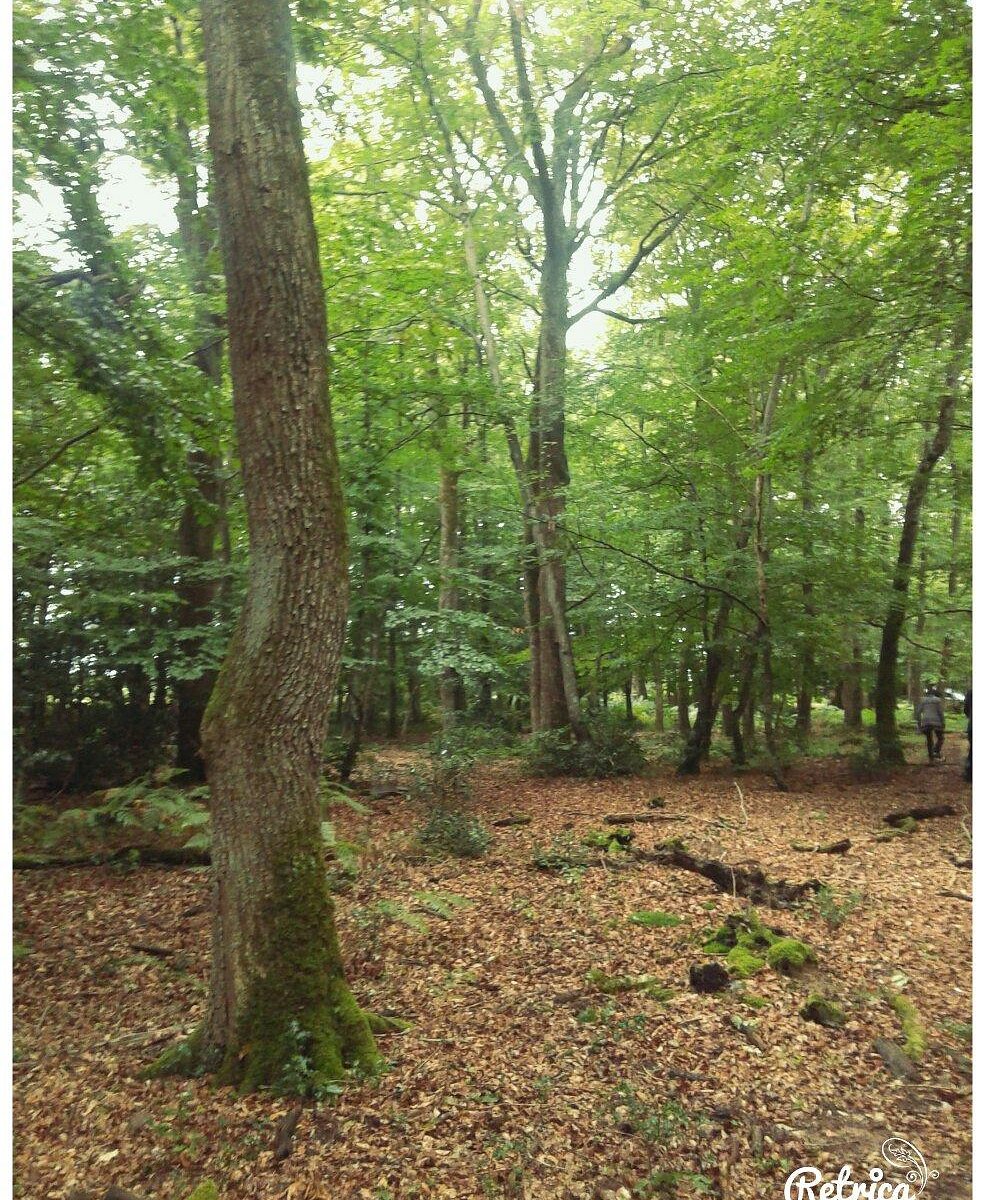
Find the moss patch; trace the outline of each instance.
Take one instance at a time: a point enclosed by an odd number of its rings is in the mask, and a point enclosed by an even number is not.
[[[726,963],[732,975],[739,979],[747,979],[765,967],[765,960],[743,945],[736,945],[728,953],[726,957]]]
[[[628,919],[630,923],[650,928],[661,928],[679,926],[682,922],[682,918],[659,910],[641,910],[631,914]]]
[[[186,1200],[219,1200],[219,1194],[217,1186],[210,1180],[202,1180],[188,1196]]]
[[[631,976],[617,976],[611,975],[597,968],[592,968],[586,977],[588,983],[604,994],[611,995],[634,991],[653,999],[664,1002],[672,996],[672,991],[659,983],[655,977],[649,975]]]
[[[833,1001],[818,994],[812,994],[801,1008],[798,1014],[804,1019],[818,1024],[828,1028],[841,1028],[846,1022],[846,1015],[839,1005]]]
[[[900,1021],[904,1038],[903,1051],[911,1061],[917,1062],[924,1054],[926,1047],[926,1036],[918,1011],[912,1001],[904,995],[894,992],[886,992],[886,1000]]]
[[[774,969],[785,974],[793,974],[802,969],[809,964],[816,964],[817,958],[812,948],[805,943],[793,938],[786,937],[776,940],[767,951],[767,962]]]

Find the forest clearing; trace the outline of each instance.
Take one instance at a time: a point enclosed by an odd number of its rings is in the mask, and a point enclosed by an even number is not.
[[[783,1200],[953,1200],[970,1194],[972,639],[971,21],[966,0],[371,0],[13,0],[13,854],[15,1193],[19,1200],[401,1200],[413,1197]]]

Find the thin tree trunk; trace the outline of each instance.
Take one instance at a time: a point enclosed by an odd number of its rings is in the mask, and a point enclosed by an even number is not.
[[[653,678],[654,686],[654,728],[657,733],[665,733],[665,694],[662,662],[657,661],[654,665],[654,674]]]
[[[159,1067],[219,1066],[222,1079],[245,1088],[293,1086],[284,1068],[301,1056],[307,1085],[340,1078],[348,1064],[374,1069],[379,1060],[369,1025],[346,985],[322,858],[319,793],[320,766],[344,633],[347,589],[345,515],[328,398],[325,307],[296,96],[290,11],[286,0],[203,0],[203,19],[212,155],[228,300],[228,325],[235,419],[250,542],[248,592],[203,724],[203,746],[212,793],[214,891],[211,982],[206,1022],[201,1033]]]
[[[812,706],[815,682],[814,620],[816,616],[816,607],[813,600],[814,586],[812,574],[813,568],[813,541],[810,530],[813,511],[813,450],[809,449],[803,455],[802,496],[802,510],[805,522],[808,527],[803,546],[804,572],[801,586],[805,623],[805,636],[800,658],[800,670],[796,703],[795,734],[801,745],[805,745],[812,731]]]
[[[399,701],[397,663],[397,651],[396,630],[391,628],[387,634],[387,737],[392,740],[397,738],[399,731]]]
[[[928,557],[926,546],[922,546],[918,557],[917,580],[917,611],[914,629],[914,641],[920,643],[926,626],[926,612]],[[908,655],[908,683],[907,690],[909,702],[915,707],[919,702],[923,694],[923,662],[919,646],[911,646]]]
[[[882,633],[874,699],[876,714],[875,733],[880,761],[893,764],[905,761],[896,721],[898,656],[921,514],[933,470],[951,443],[954,414],[958,399],[971,323],[970,311],[962,314],[954,333],[933,436],[928,439],[908,489],[898,552],[893,576],[891,597]]]
[[[459,590],[457,577],[459,566],[459,472],[442,465],[440,469],[439,494],[440,532],[439,563],[439,593],[438,602],[439,616],[445,618],[459,611]],[[461,678],[452,666],[445,666],[442,670],[440,685],[440,704],[443,729],[448,730],[456,722],[461,706]],[[443,623],[441,627],[443,640],[448,647],[454,644],[455,638],[448,625]]]
[[[950,544],[947,595],[952,608],[958,594],[958,556],[962,530],[962,504],[959,468],[952,458],[950,469],[952,492],[952,509],[950,531]],[[953,647],[953,640],[950,633],[945,633],[942,646],[939,682],[942,688],[949,688],[952,682],[951,678]]]
[[[678,731],[683,737],[689,735],[691,731],[690,710],[690,682],[689,678],[690,656],[690,647],[686,642],[682,647],[677,662],[677,672],[675,693]]]

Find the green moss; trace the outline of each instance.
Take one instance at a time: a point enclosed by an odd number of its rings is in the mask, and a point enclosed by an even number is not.
[[[185,1039],[169,1047],[148,1067],[141,1072],[140,1077],[144,1079],[153,1079],[174,1076],[192,1077],[203,1073],[206,1067],[204,1055],[204,1026],[199,1026]]]
[[[13,942],[13,961],[15,964],[29,957],[33,952],[31,947],[23,943]]]
[[[253,979],[238,1021],[239,1045],[227,1048],[220,1072],[220,1081],[238,1085],[244,1093],[264,1086],[287,1094],[316,1094],[323,1085],[340,1080],[351,1066],[373,1073],[381,1062],[367,1018],[354,999],[345,981],[335,927],[332,901],[325,884],[320,845],[312,848],[284,858],[274,871],[270,907],[265,924],[270,933],[267,949],[268,968]]]
[[[703,945],[703,949],[710,954],[727,954],[736,947],[742,948],[753,955],[758,956],[778,940],[778,936],[762,923],[755,909],[748,909],[745,913],[731,915],[711,933],[710,937]]]
[[[676,926],[682,924],[682,918],[659,910],[641,910],[631,914],[628,918],[629,922],[646,927],[655,927],[660,928]]]
[[[636,991],[650,998],[664,1002],[672,996],[672,991],[659,983],[655,977],[649,975],[631,976],[614,976],[594,967],[586,976],[587,982],[604,994],[611,995],[632,991]]]
[[[918,823],[913,817],[907,816],[899,820],[896,824],[896,828],[903,833],[911,833],[916,831],[918,827]]]
[[[816,993],[812,993],[799,1011],[799,1015],[804,1019],[818,1024],[828,1028],[841,1028],[845,1023],[847,1018],[844,1012],[838,1004],[831,1000]]]
[[[187,1197],[187,1200],[219,1200],[219,1193],[216,1185],[210,1180],[202,1180]]]
[[[582,840],[582,845],[592,848],[597,848],[609,853],[627,850],[635,839],[635,835],[632,830],[621,827],[613,827],[608,829],[589,832]]]
[[[741,1004],[752,1009],[757,1010],[764,1008],[768,1003],[767,999],[750,993],[739,994],[738,1000]]]
[[[743,945],[736,945],[728,953],[726,957],[726,963],[733,975],[739,979],[747,979],[765,967],[765,960]]]
[[[887,1001],[899,1019],[904,1037],[903,1052],[914,1062],[918,1061],[924,1054],[926,1047],[926,1035],[916,1007],[907,997],[899,993],[887,991],[886,996]]]
[[[802,969],[809,964],[815,964],[817,960],[816,954],[810,946],[794,938],[785,937],[776,940],[769,948],[767,952],[767,962],[773,969],[786,974],[792,974]]]
[[[366,1011],[365,1015],[372,1032],[380,1034],[403,1032],[413,1027],[411,1022],[397,1017],[378,1014]]]

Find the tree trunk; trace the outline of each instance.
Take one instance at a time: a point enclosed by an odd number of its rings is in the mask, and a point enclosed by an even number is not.
[[[805,634],[801,654],[794,730],[798,741],[804,746],[808,740],[812,729],[812,705],[815,682],[815,655],[813,637],[813,625],[816,614],[816,607],[813,600],[814,586],[812,573],[813,569],[813,541],[810,530],[813,511],[813,450],[808,449],[803,455],[802,496],[802,511],[808,528],[803,544],[804,572],[801,586],[805,624]]]
[[[952,607],[958,595],[958,557],[962,528],[962,502],[960,482],[960,472],[956,462],[952,460],[950,466],[952,489],[952,508],[950,534],[950,548],[947,591],[949,603]],[[945,633],[942,646],[939,682],[942,688],[949,688],[952,682],[951,678],[953,647],[953,640],[950,633]]]
[[[190,1065],[196,1058],[244,1089],[268,1086],[306,1090],[322,1081],[340,1078],[347,1064],[375,1068],[379,1060],[369,1025],[346,985],[324,871],[318,777],[344,632],[347,588],[345,516],[328,398],[325,306],[297,104],[290,15],[286,0],[203,0],[203,23],[212,153],[228,299],[228,326],[235,417],[250,543],[247,596],[205,717],[203,746],[212,793],[214,898],[210,998],[202,1034],[159,1067]],[[307,1064],[303,1083],[289,1078],[284,1069],[300,1056]]]
[[[913,641],[920,643],[926,624],[928,553],[925,545],[920,550],[917,574],[917,610]],[[910,702],[915,708],[923,694],[923,664],[920,648],[912,645],[908,655],[908,670],[907,693]]]
[[[211,623],[219,582],[205,570],[215,562],[217,533],[224,517],[225,497],[221,479],[222,457],[215,442],[215,421],[212,413],[197,423],[202,444],[189,450],[186,463],[193,487],[185,499],[178,527],[178,553],[193,564],[180,571],[175,587],[178,603],[175,622],[186,635],[181,644],[186,659],[193,660],[201,653],[204,640],[201,636],[188,636],[188,631],[201,629]],[[200,157],[183,116],[176,117],[171,153],[167,154],[177,187],[176,215],[180,244],[192,291],[194,315],[200,341],[191,359],[204,379],[207,399],[219,396],[223,381],[223,347],[219,332],[221,325],[221,298],[210,260],[218,230],[210,208],[201,208],[198,202]],[[194,678],[178,677],[172,682],[177,711],[176,765],[186,772],[186,781],[199,783],[205,778],[205,764],[201,754],[200,729],[217,671],[208,668]],[[185,48],[181,25],[172,17],[177,61],[185,59]]]
[[[623,687],[625,707],[625,714],[627,722],[632,722],[634,717],[633,708],[633,694],[632,677],[624,681]]]
[[[653,681],[654,685],[654,728],[657,733],[665,733],[665,712],[664,708],[665,698],[663,672],[663,665],[658,661],[655,665]]]
[[[458,571],[459,565],[459,472],[442,465],[440,469],[439,496],[440,529],[439,568],[440,575],[438,605],[440,617],[456,613],[459,609]],[[462,686],[458,672],[451,665],[442,668],[440,683],[440,704],[443,729],[447,730],[453,726],[461,709]],[[441,623],[442,637],[446,646],[451,647],[455,642],[455,635],[446,623]]]
[[[874,697],[876,716],[875,733],[880,761],[893,764],[905,761],[896,722],[897,682],[899,642],[906,615],[906,605],[922,509],[934,468],[949,447],[971,325],[970,312],[964,312],[954,333],[933,436],[926,443],[908,490],[897,558],[893,576],[891,597],[882,634]]]
[[[690,647],[686,643],[682,648],[677,663],[677,674],[675,694],[678,730],[681,735],[686,737],[691,733],[690,708],[690,692],[689,671]]]
[[[398,686],[396,630],[391,628],[387,634],[387,738],[393,740],[397,738],[399,731],[399,699]]]

